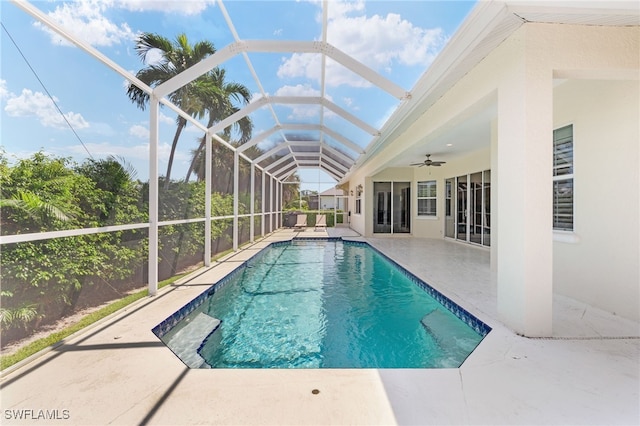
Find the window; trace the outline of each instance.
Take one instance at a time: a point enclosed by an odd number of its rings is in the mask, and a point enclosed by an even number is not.
[[[574,207],[573,203],[574,183],[573,156],[573,127],[570,125],[554,130],[553,137],[554,148],[553,149],[553,230],[573,231],[574,227]]]
[[[423,182],[418,182],[417,194],[418,208],[418,216],[436,216],[436,181],[425,181]]]
[[[355,210],[355,214],[361,214],[361,202],[362,186],[358,185],[356,188]]]

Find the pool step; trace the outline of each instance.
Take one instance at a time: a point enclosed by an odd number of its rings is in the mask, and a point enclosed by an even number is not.
[[[234,316],[224,316],[225,320],[220,329],[204,341],[199,353],[215,368],[285,368],[292,365],[307,368],[320,368],[322,359],[320,355],[325,331],[325,319],[322,299],[321,282],[314,283],[307,281],[302,284],[310,290],[300,291],[265,291],[261,294],[251,297],[249,302]],[[260,318],[259,323],[253,318]],[[283,286],[291,286],[282,282]]]
[[[219,328],[221,321],[218,319],[210,316],[203,312],[200,312],[188,321],[186,325],[170,336],[163,338],[164,343],[190,368],[201,368],[205,363],[203,358],[199,355],[198,350],[205,339]]]
[[[452,314],[441,309],[436,308],[424,316],[420,321],[426,331],[434,340],[443,352],[441,364],[437,367],[442,367],[457,368],[462,364],[470,352],[474,349],[477,344],[479,336],[473,329]]]

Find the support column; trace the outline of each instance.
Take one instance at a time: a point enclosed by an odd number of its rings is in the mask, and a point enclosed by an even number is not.
[[[266,218],[265,211],[265,192],[266,178],[267,176],[265,171],[263,169],[262,173],[261,186],[262,186],[261,193],[261,234],[264,238],[265,234],[265,222]]]
[[[270,229],[272,233],[274,230],[274,211],[275,199],[274,195],[275,191],[275,178],[272,176],[270,180]]]
[[[276,180],[275,184],[276,186],[276,207],[277,205],[275,220],[275,229],[279,228],[281,213],[281,190],[282,190],[280,181]]]
[[[251,169],[250,192],[251,196],[250,201],[250,242],[254,242],[255,236],[255,221],[254,217],[255,213],[255,164],[251,162]]]
[[[552,70],[541,64],[528,63],[523,57],[513,73],[501,83],[498,92],[498,103],[497,180],[497,204],[497,261],[497,307],[501,320],[519,334],[532,337],[552,335],[553,269],[552,195],[553,115]]]
[[[239,223],[238,219],[239,209],[239,202],[238,198],[239,194],[239,153],[236,149],[234,152],[234,180],[233,203],[233,250],[236,251],[238,250],[238,239]]]
[[[156,296],[158,288],[158,203],[159,193],[158,170],[158,134],[159,100],[153,93],[150,97],[150,123],[149,156],[149,207],[148,262],[148,292],[150,296]]]
[[[206,133],[205,148],[205,234],[204,257],[204,266],[210,266],[211,262],[211,234],[212,230],[211,217],[211,202],[212,180],[212,138],[209,132]]]

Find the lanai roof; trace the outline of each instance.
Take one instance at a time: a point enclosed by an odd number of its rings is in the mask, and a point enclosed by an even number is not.
[[[128,80],[159,99],[163,104],[206,131],[205,126],[168,101],[171,93],[217,66],[242,65],[256,92],[250,104],[207,130],[213,135],[243,117],[266,117],[271,126],[256,131],[250,141],[234,149],[245,159],[282,181],[299,169],[320,169],[339,182],[347,180],[352,169],[376,154],[380,148],[391,142],[478,62],[519,27],[527,22],[570,23],[596,25],[638,25],[638,9],[632,2],[554,2],[553,9],[543,2],[481,2],[476,5],[462,25],[432,62],[423,62],[415,85],[408,87],[406,74],[401,78],[392,72],[377,70],[352,47],[345,47],[334,42],[337,27],[331,18],[333,12],[341,3],[322,1],[320,15],[297,15],[304,5],[291,3],[291,18],[298,25],[311,25],[313,38],[284,40],[271,34],[259,34],[250,23],[251,19],[268,14],[270,2],[255,2],[255,14],[252,18],[235,13],[235,2],[217,1],[216,6],[230,34],[229,42],[208,58],[155,88],[148,87],[122,66],[73,34],[73,29],[60,26],[53,18],[27,2],[14,0],[16,4],[57,32],[107,65]],[[276,87],[266,85],[271,73],[287,73],[294,85]],[[340,84],[348,86],[347,96],[337,99],[333,94]],[[442,34],[442,46],[435,41],[426,54],[434,54],[442,47],[447,36]],[[414,162],[419,152],[407,152],[411,157],[400,159],[398,164]],[[392,13],[397,2],[384,2],[385,12]],[[359,108],[349,108],[351,97],[359,97]],[[425,13],[429,13],[429,2],[424,2]],[[261,152],[250,150],[252,146],[260,146]],[[463,142],[458,149],[469,149]],[[297,114],[292,113],[292,108],[298,108]]]

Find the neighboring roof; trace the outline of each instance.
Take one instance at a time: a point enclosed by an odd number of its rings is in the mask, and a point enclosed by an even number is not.
[[[335,188],[331,188],[319,194],[321,196],[343,196],[344,194],[343,190]]]

